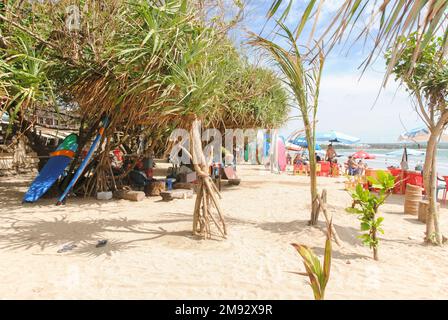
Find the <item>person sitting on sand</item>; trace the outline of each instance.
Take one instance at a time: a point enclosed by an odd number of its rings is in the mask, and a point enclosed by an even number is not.
[[[303,163],[303,161],[301,155],[298,153],[297,153],[294,159],[294,165],[299,165]]]
[[[328,161],[332,162],[337,156],[336,152],[333,147],[331,143],[330,143],[327,148],[325,158],[326,161]]]

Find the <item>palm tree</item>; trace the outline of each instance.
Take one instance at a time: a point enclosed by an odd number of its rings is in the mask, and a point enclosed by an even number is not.
[[[308,146],[310,174],[311,211],[310,224],[313,225],[317,223],[319,207],[316,172],[315,143],[315,129],[316,125],[320,82],[324,63],[324,56],[320,50],[318,54],[318,59],[308,60],[306,55],[301,53],[294,36],[287,26],[280,22],[276,22],[282,31],[281,35],[286,39],[289,47],[288,51],[274,42],[257,35],[251,33],[251,39],[249,43],[260,48],[269,53],[276,65],[281,70],[285,82],[289,88],[299,108],[304,127],[305,134]],[[309,57],[311,52],[307,52]]]
[[[407,37],[416,31],[420,31],[412,58],[414,63],[432,38],[439,33],[443,34],[442,41],[443,55],[448,54],[448,30],[447,26],[448,18],[446,11],[448,7],[448,1],[432,0],[410,0],[394,1],[386,0],[378,1],[344,0],[327,24],[321,36],[321,40],[328,36],[330,41],[330,48],[344,37],[354,33],[355,26],[361,27],[361,31],[355,35],[355,39],[373,39],[373,48],[364,62],[364,69],[370,64],[376,54],[381,54],[382,50],[386,49],[391,46],[391,58],[389,62],[385,81],[390,73],[397,59],[406,48],[403,43],[397,40],[401,37]],[[312,38],[323,5],[326,0],[310,0],[303,14],[303,19],[297,21],[296,39],[303,29],[307,20],[314,18],[314,24],[310,38]],[[292,0],[273,0],[267,15],[269,19],[280,10],[282,4],[288,4],[281,14],[281,19],[285,19],[289,15],[292,5]],[[374,2],[375,7],[372,9],[368,4]],[[366,25],[365,20],[369,15],[370,19]]]

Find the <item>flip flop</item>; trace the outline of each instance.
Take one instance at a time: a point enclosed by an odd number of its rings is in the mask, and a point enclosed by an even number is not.
[[[72,243],[73,244],[65,244],[62,248],[57,251],[58,253],[62,253],[65,252],[70,251],[77,247],[77,245]]]
[[[103,247],[107,244],[108,240],[99,240],[96,245],[96,248]]]

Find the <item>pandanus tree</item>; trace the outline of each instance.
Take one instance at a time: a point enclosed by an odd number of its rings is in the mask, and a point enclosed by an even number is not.
[[[427,144],[423,176],[426,193],[430,203],[427,221],[426,234],[426,241],[434,243],[441,244],[443,237],[439,225],[439,215],[437,209],[437,146],[441,135],[448,122],[448,63],[447,59],[443,57],[443,39],[439,37],[430,39],[421,52],[416,61],[414,61],[414,53],[418,44],[419,33],[414,33],[410,37],[397,39],[404,48],[405,48],[397,59],[392,69],[393,74],[395,75],[397,80],[403,84],[414,99],[415,103],[415,110],[429,130],[430,136]],[[386,55],[389,63],[392,58],[393,51],[389,51]]]
[[[69,171],[75,169],[83,146],[88,144],[103,115],[108,115],[110,123],[103,136],[103,148],[95,154],[95,160],[88,165],[84,181],[77,188],[87,195],[113,187],[113,179],[110,175],[109,151],[121,144],[127,145],[133,153],[143,154],[149,148],[166,147],[169,134],[175,128],[192,128],[196,120],[201,121],[204,127],[220,125],[245,128],[250,127],[277,126],[284,120],[287,113],[286,94],[274,72],[248,65],[227,38],[228,23],[216,23],[204,20],[204,16],[190,0],[170,1],[112,0],[99,2],[92,0],[63,0],[56,2],[32,3],[20,1],[9,1],[0,15],[2,40],[7,39],[6,47],[1,50],[1,87],[8,99],[7,110],[12,112],[19,102],[17,93],[30,91],[44,93],[47,85],[60,98],[73,103],[81,119],[79,134],[80,147]],[[211,204],[219,211],[218,196],[213,184],[209,184],[204,163],[200,161],[198,170],[205,191],[198,198],[197,206],[205,213],[210,212]],[[30,115],[46,99],[44,94],[33,95],[34,99],[20,99],[28,102],[20,105],[21,117]],[[213,217],[205,215],[195,220],[194,232],[210,236],[209,225]],[[74,28],[67,28],[67,14],[65,8],[74,4],[82,13]],[[30,51],[10,40],[18,34],[25,34],[30,40]],[[201,143],[197,139],[197,131],[192,131],[192,137],[196,142],[197,152],[189,152],[201,160]],[[133,142],[142,136],[147,142],[142,153],[138,151]],[[32,68],[22,67],[22,57],[25,63],[36,62]],[[221,234],[225,235],[225,225],[218,223]],[[33,71],[35,76],[29,77],[25,71]],[[201,213],[195,208],[195,218]],[[125,169],[119,180],[127,174]]]
[[[300,48],[295,37],[285,24],[277,22],[281,30],[281,34],[287,41],[287,49],[277,43],[252,33],[250,44],[261,48],[268,53],[270,57],[281,72],[284,81],[288,87],[298,107],[303,123],[309,156],[310,178],[311,209],[310,224],[314,225],[318,222],[319,206],[316,171],[315,142],[315,131],[316,127],[320,81],[324,64],[324,54],[319,50],[317,59],[310,59],[314,55],[306,48]]]

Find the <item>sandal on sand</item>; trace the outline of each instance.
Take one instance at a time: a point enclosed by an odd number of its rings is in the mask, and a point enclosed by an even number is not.
[[[61,253],[65,252],[70,251],[77,247],[77,245],[72,243],[70,244],[65,244],[62,248],[57,251],[59,253]]]
[[[107,244],[108,240],[99,240],[96,245],[97,248],[102,247],[103,247]]]

